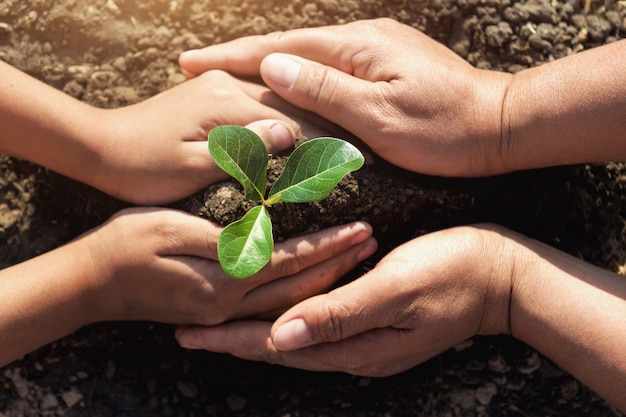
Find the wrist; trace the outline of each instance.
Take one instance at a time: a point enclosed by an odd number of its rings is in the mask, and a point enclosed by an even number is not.
[[[623,76],[623,69],[626,62],[626,42],[615,42],[516,73],[511,80],[502,109],[502,136],[501,145],[505,168],[503,172],[582,163],[600,163],[622,159],[626,156],[623,138],[625,125],[623,115],[626,108],[626,80]]]
[[[510,318],[513,277],[518,267],[517,262],[517,246],[510,230],[500,226],[488,224],[477,226],[481,233],[480,246],[485,256],[473,256],[474,275],[482,278],[485,291],[482,317],[477,334],[482,335],[511,334]]]
[[[20,356],[100,319],[94,307],[93,301],[95,297],[92,272],[89,267],[89,261],[80,242],[74,241],[52,251],[1,271],[0,288],[4,300],[0,307],[0,337],[3,341],[3,347],[0,351],[0,366],[13,360]]]
[[[116,132],[121,128],[118,126],[119,120],[115,117],[116,111],[111,109],[104,109],[91,107],[85,114],[84,123],[85,128],[81,134],[84,139],[86,150],[89,156],[89,160],[91,164],[91,168],[84,170],[80,169],[80,177],[76,179],[97,189],[111,195],[114,189],[119,186],[119,182],[112,177],[115,172],[115,167],[111,165],[112,155],[115,150],[113,140],[116,136]]]
[[[507,138],[508,131],[506,114],[509,104],[509,92],[515,78],[513,74],[502,73],[493,71],[476,70],[473,92],[473,98],[469,106],[469,112],[465,126],[470,126],[469,135],[467,142],[469,159],[467,158],[469,166],[468,171],[471,176],[488,176],[501,174],[509,171],[508,165]]]
[[[85,298],[89,303],[91,316],[94,322],[98,321],[113,321],[122,319],[124,302],[119,295],[125,292],[119,288],[123,282],[119,282],[116,278],[119,269],[123,267],[120,261],[116,261],[115,248],[107,238],[108,232],[107,225],[112,221],[109,220],[102,225],[85,233],[73,242],[81,247],[81,251],[85,262],[84,267],[88,274],[84,283],[85,289]]]

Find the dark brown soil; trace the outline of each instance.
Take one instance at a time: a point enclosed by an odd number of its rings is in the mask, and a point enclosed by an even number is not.
[[[477,337],[402,375],[381,379],[358,378],[340,374],[318,374],[241,361],[228,356],[184,351],[173,340],[171,327],[146,323],[106,323],[91,326],[37,351],[0,370],[0,416],[150,416],[154,415],[325,416],[615,416],[621,415],[548,360],[522,344],[505,337]],[[104,0],[85,2],[74,0],[0,0],[0,58],[81,100],[100,107],[118,107],[142,100],[184,80],[175,62],[180,51],[249,34],[388,16],[419,28],[454,50],[475,66],[513,72],[624,37],[626,8],[623,2],[503,1],[490,0],[360,1],[135,0]],[[411,237],[453,225],[482,221],[501,223],[603,267],[625,274],[626,165],[620,164],[561,167],[472,180],[446,179],[410,174],[378,162],[346,177],[328,199],[315,204],[273,206],[272,214],[279,239],[356,219],[371,221],[381,244],[379,256]],[[23,161],[0,156],[0,267],[11,265],[50,250],[100,222],[125,205],[94,190]],[[242,215],[247,207],[236,184],[226,181],[174,205],[225,224]],[[371,268],[375,258],[362,266]],[[280,167],[281,158],[271,162]]]

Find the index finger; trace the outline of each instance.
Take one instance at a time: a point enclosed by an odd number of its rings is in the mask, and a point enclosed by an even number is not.
[[[188,75],[197,75],[212,69],[219,69],[242,76],[255,76],[260,74],[260,64],[264,57],[273,52],[280,52],[296,55],[325,64],[338,64],[346,46],[341,41],[346,39],[346,25],[335,25],[315,28],[303,28],[280,32],[273,32],[266,35],[257,35],[240,38],[225,43],[209,46],[202,49],[184,51],[179,58],[179,64]],[[349,59],[340,66],[342,67],[349,66]]]
[[[226,353],[247,360],[258,361],[311,371],[334,372],[338,371],[360,376],[386,376],[396,374],[413,366],[426,358],[419,358],[419,355],[401,355],[397,352],[411,351],[409,338],[404,336],[406,331],[389,327],[371,330],[341,341],[321,344],[287,352],[281,351],[274,345],[270,336],[271,323],[263,321],[249,320],[241,320],[214,326],[197,326],[179,327],[176,331],[176,338],[182,347],[190,349],[201,349],[217,353]]]

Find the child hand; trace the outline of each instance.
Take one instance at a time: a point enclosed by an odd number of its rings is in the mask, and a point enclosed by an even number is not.
[[[221,229],[208,221],[180,211],[155,208],[132,208],[121,211],[101,226],[86,233],[66,245],[25,262],[0,271],[0,291],[6,301],[0,304],[0,338],[4,341],[0,350],[0,366],[90,323],[112,320],[144,320],[170,323],[214,325],[229,319],[261,314],[275,316],[293,304],[322,291],[376,249],[376,243],[371,237],[371,227],[364,223],[354,223],[325,230],[278,244],[269,264],[256,275],[243,281],[226,276],[216,259],[217,239]]]
[[[101,110],[107,129],[97,144],[102,166],[94,171],[94,178],[89,183],[109,194],[124,200],[140,204],[155,204],[171,202],[187,196],[207,185],[228,176],[212,161],[207,148],[207,134],[213,127],[223,124],[247,125],[258,133],[267,145],[269,153],[276,153],[291,147],[295,136],[299,131],[299,125],[280,111],[268,106],[279,100],[264,87],[251,83],[242,82],[222,72],[214,71],[184,83],[140,103],[127,107],[110,110]]]
[[[122,211],[98,228],[77,240],[86,245],[91,256],[97,294],[98,317],[104,320],[147,320],[172,323],[218,324],[226,320],[281,310],[325,289],[376,249],[375,241],[371,237],[371,228],[366,223],[356,223],[330,228],[310,235],[292,239],[277,245],[269,265],[251,278],[240,280],[227,276],[217,261],[217,242],[221,228],[206,220],[176,210],[149,208],[135,208]]]

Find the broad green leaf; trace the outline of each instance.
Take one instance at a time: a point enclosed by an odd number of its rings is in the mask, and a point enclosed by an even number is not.
[[[240,126],[223,125],[216,127],[209,132],[208,141],[209,152],[218,166],[241,183],[244,189],[245,197],[250,200],[259,201],[263,199],[265,195],[266,180],[268,160],[268,153],[264,143],[255,133],[248,129]]]
[[[260,205],[253,208],[241,219],[226,226],[221,233],[218,242],[218,259],[224,271],[234,278],[246,278],[253,275],[265,266],[269,262],[274,246],[271,220],[265,207]]]
[[[349,143],[340,139],[326,137],[315,139],[305,142],[294,150],[286,163],[284,170],[272,187],[269,194],[268,200],[278,200],[284,202],[308,202],[321,200],[329,193],[346,174],[361,168],[364,162],[364,157],[356,147]]]

